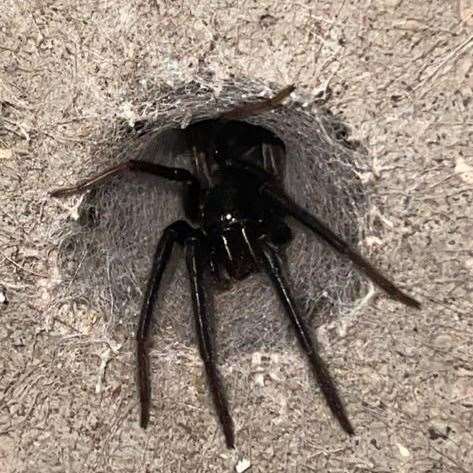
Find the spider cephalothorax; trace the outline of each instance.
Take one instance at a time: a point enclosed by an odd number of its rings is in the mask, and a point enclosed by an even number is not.
[[[185,169],[171,167],[145,161],[131,160],[113,167],[73,187],[55,190],[50,195],[58,197],[89,189],[124,171],[138,171],[181,183],[183,188],[183,203],[186,219],[177,221],[166,227],[155,252],[136,335],[139,394],[141,405],[141,426],[145,429],[149,420],[150,402],[149,359],[148,355],[151,320],[162,277],[175,243],[185,248],[198,343],[216,410],[224,431],[227,446],[233,448],[235,443],[233,423],[215,359],[209,324],[209,312],[204,285],[204,272],[210,271],[215,281],[225,287],[257,271],[266,272],[294,328],[298,340],[308,359],[330,409],[348,435],[354,432],[336,388],[303,320],[296,305],[281,262],[285,247],[292,239],[292,233],[285,220],[292,218],[303,224],[337,252],[350,259],[355,266],[393,298],[411,307],[419,308],[421,304],[398,288],[319,220],[288,197],[282,186],[285,162],[285,146],[281,138],[265,128],[240,121],[245,118],[277,107],[295,88],[290,85],[270,99],[237,107],[213,118],[191,123],[184,131],[184,137],[194,160],[194,174]]]

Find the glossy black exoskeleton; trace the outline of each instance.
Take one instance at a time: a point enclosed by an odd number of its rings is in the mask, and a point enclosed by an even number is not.
[[[229,122],[222,125],[221,132],[213,150],[214,170],[209,173],[209,186],[205,191],[198,220],[210,246],[211,267],[218,280],[241,280],[258,269],[257,259],[253,251],[251,241],[265,239],[274,244],[280,246],[291,241],[291,231],[284,221],[284,215],[273,207],[260,195],[259,190],[266,182],[272,181],[277,182],[274,175],[281,172],[285,148],[283,142],[262,127],[239,122]],[[220,123],[205,122],[205,126],[219,128]],[[199,155],[209,157],[211,153],[207,150]],[[232,130],[236,132],[240,140],[235,140]],[[265,143],[265,154],[263,154],[261,143]],[[262,167],[255,167],[256,162]],[[235,148],[239,155],[235,156]],[[266,166],[272,169],[264,170]]]
[[[336,388],[296,305],[281,263],[282,249],[292,240],[292,233],[286,221],[289,217],[298,220],[338,253],[350,259],[355,266],[393,298],[411,307],[419,308],[421,304],[398,288],[317,218],[301,207],[285,194],[283,184],[286,152],[284,142],[270,130],[241,121],[247,117],[276,108],[295,88],[289,86],[270,99],[237,107],[214,118],[192,123],[183,132],[193,158],[194,172],[140,160],[131,160],[113,167],[104,172],[73,187],[54,190],[51,195],[62,196],[89,189],[124,171],[138,171],[181,183],[183,187],[183,203],[186,219],[175,222],[166,227],[156,249],[137,330],[137,357],[139,393],[141,405],[141,425],[145,429],[149,421],[150,403],[149,348],[150,324],[161,280],[175,242],[185,248],[199,350],[204,364],[215,407],[223,429],[227,446],[233,449],[235,440],[233,422],[216,363],[209,327],[209,312],[204,285],[204,273],[208,268],[217,280],[227,285],[233,280],[240,280],[257,271],[265,271],[277,293],[330,408],[344,430],[349,434],[355,433]]]

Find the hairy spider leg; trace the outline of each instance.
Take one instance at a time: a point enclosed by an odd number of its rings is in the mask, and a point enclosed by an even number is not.
[[[300,345],[308,358],[313,372],[331,411],[340,424],[344,431],[351,435],[354,435],[354,430],[349,420],[335,384],[332,379],[326,366],[319,354],[307,328],[297,309],[290,287],[283,272],[277,253],[269,244],[264,243],[260,243],[259,253],[265,269],[291,322]]]
[[[186,248],[186,262],[188,270],[192,297],[194,316],[200,354],[203,361],[213,400],[218,416],[224,432],[227,447],[233,449],[235,445],[234,425],[229,410],[228,403],[216,364],[214,351],[212,344],[211,334],[203,280],[203,265],[201,253],[201,238],[197,237],[192,237],[187,240],[185,244]]]
[[[397,287],[394,283],[387,279],[383,274],[340,238],[319,219],[298,205],[289,197],[279,190],[274,189],[268,186],[263,186],[260,191],[262,195],[270,201],[275,206],[286,212],[290,216],[294,218],[308,228],[326,243],[339,253],[348,257],[357,268],[362,271],[365,275],[394,299],[412,308],[421,309],[420,303]]]
[[[144,429],[148,426],[150,407],[151,391],[149,361],[150,330],[154,306],[156,302],[161,281],[164,272],[171,255],[173,247],[176,242],[183,242],[192,230],[188,223],[184,221],[176,221],[165,229],[158,243],[154,256],[141,311],[136,333],[137,367],[137,377],[141,409],[140,424]]]
[[[170,180],[184,183],[186,187],[183,198],[183,203],[186,216],[191,220],[195,221],[198,217],[199,213],[200,194],[201,190],[199,180],[186,169],[171,167],[145,161],[137,160],[130,160],[126,162],[116,165],[101,173],[95,176],[85,180],[72,187],[53,190],[50,195],[54,197],[58,197],[65,196],[90,189],[100,185],[117,175],[121,174],[126,171],[136,171],[150,174]]]

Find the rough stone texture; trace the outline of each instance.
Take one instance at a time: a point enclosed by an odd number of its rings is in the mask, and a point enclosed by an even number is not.
[[[467,472],[472,470],[473,390],[471,309],[473,165],[472,66],[471,1],[239,2],[17,2],[6,0],[0,6],[0,289],[10,302],[0,304],[0,472],[233,471],[239,459],[249,459],[254,472],[372,471],[377,472]],[[51,200],[46,191],[88,175],[103,130],[135,115],[137,105],[130,100],[145,84],[160,84],[164,88],[207,77],[211,72],[214,87],[233,77],[268,84],[297,83],[299,96],[305,101],[330,88],[333,93],[326,106],[341,117],[368,152],[360,178],[371,198],[363,223],[361,248],[425,304],[417,314],[372,291],[318,331],[325,358],[339,384],[358,435],[348,440],[331,418],[302,358],[292,342],[285,349],[249,351],[221,363],[237,429],[238,451],[227,452],[211,408],[197,352],[190,343],[164,347],[158,338],[153,354],[154,400],[151,427],[144,433],[137,425],[133,340],[127,324],[110,330],[107,315],[95,310],[89,300],[74,297],[74,279],[64,281],[58,265],[59,229],[72,225],[80,199]],[[57,300],[57,288],[69,283],[71,298]]]

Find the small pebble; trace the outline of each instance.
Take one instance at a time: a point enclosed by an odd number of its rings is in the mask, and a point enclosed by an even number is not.
[[[242,460],[239,460],[235,468],[235,471],[238,473],[243,473],[247,471],[251,466],[251,464],[249,460],[245,459],[240,459]]]

